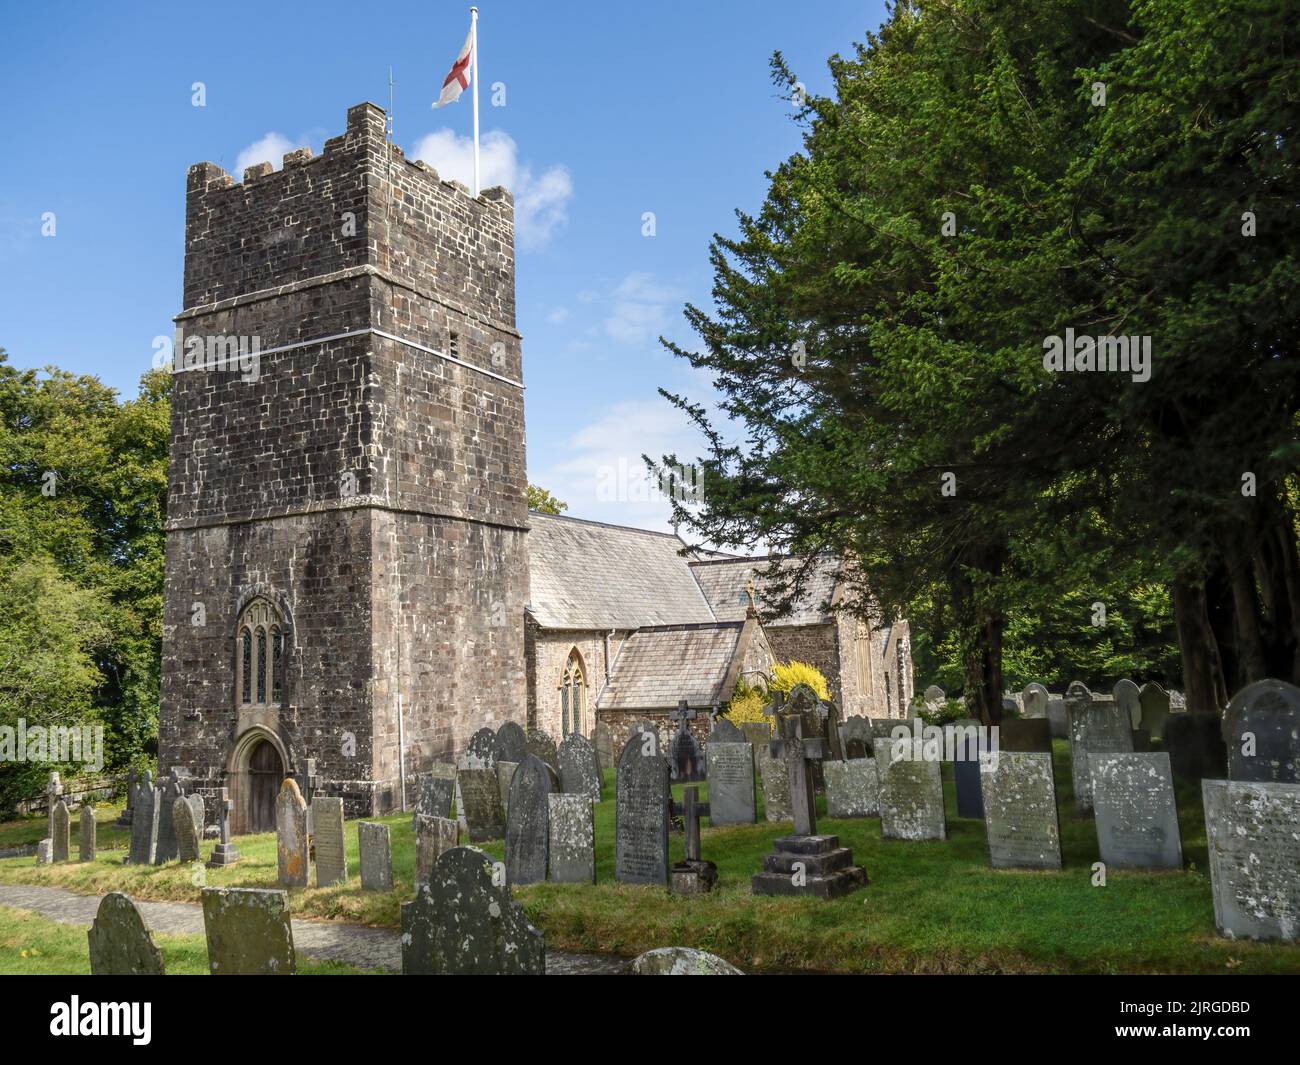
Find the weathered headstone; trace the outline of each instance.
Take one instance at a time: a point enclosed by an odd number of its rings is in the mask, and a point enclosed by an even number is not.
[[[538,758],[555,773],[558,779],[559,769],[557,745],[552,737],[543,729],[533,729],[528,732],[526,738],[526,754],[532,754]]]
[[[416,824],[416,864],[415,881],[417,885],[428,882],[438,858],[458,844],[459,826],[456,820],[419,815]]]
[[[308,887],[310,873],[307,807],[294,778],[285,778],[276,801],[278,879],[282,885],[294,887]]]
[[[594,824],[592,803],[586,795],[581,793],[551,794],[547,796],[549,812],[549,836],[548,843],[549,879],[557,883],[595,883]]]
[[[206,811],[205,802],[202,796],[196,793],[187,797],[190,805],[199,839],[203,839],[205,835],[206,823]]]
[[[660,750],[659,739],[655,732],[633,733],[622,750],[617,767],[615,821],[615,877],[619,882],[666,884],[668,879],[669,767]]]
[[[1237,693],[1229,703],[1224,716],[1224,736],[1227,747],[1229,780],[1295,784],[1300,781],[1300,689],[1281,680],[1267,679],[1250,684]]]
[[[990,865],[994,868],[1060,869],[1062,865],[1059,823],[1051,754],[1043,752],[1013,752],[997,751],[981,755],[979,764],[983,806]]]
[[[220,867],[233,865],[238,862],[240,855],[232,840],[230,828],[230,820],[233,809],[233,802],[229,797],[228,789],[221,787],[218,798],[219,840],[207,862],[208,867]]]
[[[37,865],[45,865],[52,864],[53,860],[53,841],[49,836],[37,842],[36,861]]]
[[[1022,702],[1024,718],[1029,719],[1046,719],[1050,694],[1045,686],[1037,682],[1032,682],[1023,689]]]
[[[1140,690],[1137,684],[1128,678],[1122,678],[1114,685],[1112,693],[1115,702],[1129,717],[1130,728],[1137,729],[1141,727],[1141,711]]]
[[[418,778],[419,791],[412,822],[414,828],[414,816],[421,815],[450,818],[455,794],[457,773],[456,766],[448,763],[435,763]]]
[[[504,831],[503,806],[496,758],[490,750],[485,757],[480,751],[468,749],[461,756],[457,768],[457,792],[459,805],[471,842],[477,842],[501,838]],[[485,729],[476,734],[476,738],[486,732],[490,739],[491,731]]]
[[[594,728],[594,745],[598,759],[599,767],[601,771],[614,766],[614,747],[612,733],[607,723],[602,720],[598,720]]]
[[[173,821],[174,802],[184,794],[175,772],[160,776],[155,794],[155,804],[158,827],[154,863],[160,865],[178,859],[178,848]]]
[[[1047,715],[1052,738],[1069,738],[1069,721],[1064,696],[1052,694],[1048,698]]]
[[[199,857],[200,828],[194,823],[194,808],[187,798],[182,796],[174,800],[173,805],[172,821],[177,844],[177,852],[178,860],[184,863],[197,861]]]
[[[53,821],[55,807],[63,791],[59,772],[51,772],[49,775],[46,790],[47,826],[47,836],[53,839],[54,831]]]
[[[874,756],[874,737],[869,721],[861,716],[856,715],[846,718],[839,728],[840,740],[846,760],[850,760],[870,758]]]
[[[594,803],[601,801],[601,777],[596,751],[589,741],[579,733],[570,733],[560,744],[558,755],[561,789],[564,794],[585,794]]]
[[[165,968],[161,951],[155,944],[136,907],[128,896],[119,892],[109,892],[100,902],[94,922],[88,931],[89,961],[92,975],[165,975]]]
[[[1101,860],[1110,868],[1182,868],[1182,857],[1178,818],[1168,754],[1164,752],[1124,754],[1094,753],[1090,758],[1093,800]]]
[[[704,778],[705,769],[699,743],[690,730],[689,723],[697,717],[697,711],[682,700],[669,716],[678,725],[672,737],[669,761],[672,781],[677,783],[698,781]]]
[[[755,747],[756,759],[759,748],[766,748],[772,739],[771,728],[767,721],[761,722],[742,722],[740,728],[745,739]]]
[[[211,975],[291,975],[296,973],[296,961],[287,892],[279,889],[245,888],[204,888],[201,894],[210,970]],[[295,783],[294,792],[301,802]]]
[[[1227,775],[1227,754],[1221,727],[1221,719],[1218,714],[1188,713],[1170,713],[1164,724],[1162,743],[1170,757],[1171,769],[1176,780],[1197,781],[1208,778],[1221,778]]]
[[[440,857],[427,884],[417,885],[415,899],[401,905],[402,973],[409,975],[454,975],[545,974],[545,948],[541,933],[529,923],[521,906],[512,901],[509,885],[493,876],[493,859],[474,847],[455,847]]]
[[[84,862],[95,861],[97,854],[97,821],[92,807],[86,805],[82,807],[79,822],[79,861]]]
[[[946,840],[946,823],[939,761],[911,757],[915,753],[913,741],[880,740],[876,746],[876,761],[880,784],[881,839],[924,840]]]
[[[512,721],[506,721],[496,731],[493,751],[496,761],[509,761],[517,764],[528,754],[527,736],[522,726]]]
[[[1216,927],[1227,937],[1296,942],[1300,937],[1300,784],[1202,780],[1202,789]]]
[[[131,768],[128,772],[127,776],[125,804],[116,821],[118,827],[127,827],[131,825],[135,803],[137,783],[137,774],[135,769]]]
[[[506,822],[505,851],[507,881],[512,885],[523,885],[544,881],[547,875],[548,863],[550,779],[544,761],[536,755],[528,754],[515,771],[510,788]]]
[[[52,828],[51,836],[53,843],[53,862],[67,862],[70,858],[70,813],[66,803],[63,799],[59,799],[55,804],[50,820]]]
[[[707,743],[733,743],[748,742],[742,730],[733,722],[726,717],[716,716],[713,720],[711,729],[707,738]]]
[[[345,843],[344,818],[344,806],[342,797],[316,796],[312,800],[315,849],[316,887],[332,886],[347,883],[348,877]]]
[[[707,778],[709,794],[710,824],[714,826],[755,823],[756,817],[754,747],[732,726],[733,731],[740,737],[738,741],[711,737],[706,749]],[[715,729],[715,734],[726,734],[724,730]]]
[[[508,811],[509,791],[518,763],[506,761],[498,761],[496,764],[498,785],[500,796],[501,807],[503,811]]]
[[[692,948],[680,947],[665,947],[653,949],[638,956],[632,963],[631,975],[745,975],[742,971],[718,956]]]
[[[945,704],[946,700],[946,695],[943,689],[936,685],[930,685],[924,690],[923,699],[925,703],[932,707],[941,706]]]
[[[357,827],[361,886],[363,890],[386,891],[392,888],[392,879],[390,829],[387,824],[363,821],[359,821]]]
[[[1066,697],[1070,726],[1070,745],[1073,789],[1076,808],[1082,814],[1093,809],[1089,760],[1093,753],[1133,753],[1133,741],[1129,712],[1110,699],[1094,699],[1085,685],[1076,681],[1068,687]]]
[[[828,760],[823,763],[823,771],[826,784],[826,810],[828,818],[849,818],[872,817],[879,815],[879,782],[874,758],[852,758],[841,761]]]
[[[784,756],[778,757],[773,755],[770,750],[770,732],[769,741],[755,750],[756,758],[763,792],[765,820],[769,822],[783,822],[792,820],[791,801],[789,790],[789,768]]]
[[[1170,697],[1160,684],[1153,681],[1141,686],[1139,697],[1141,712],[1141,727],[1147,730],[1152,740],[1162,741],[1163,735],[1164,723],[1170,712]]]
[[[136,802],[131,829],[131,839],[128,860],[130,864],[153,865],[156,853],[158,826],[158,805],[156,801],[156,791],[152,783],[152,773],[146,769],[137,789]]]

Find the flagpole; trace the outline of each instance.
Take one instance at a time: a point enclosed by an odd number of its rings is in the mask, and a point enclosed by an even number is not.
[[[478,11],[477,7],[471,7],[472,31],[471,62],[471,77],[473,96],[473,136],[474,158],[474,195],[476,199],[480,192],[479,118],[479,100],[478,83],[479,79],[478,62],[478,40],[477,31]]]

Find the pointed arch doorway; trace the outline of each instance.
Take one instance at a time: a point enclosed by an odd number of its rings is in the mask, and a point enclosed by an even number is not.
[[[231,834],[246,834],[274,831],[276,798],[287,772],[287,758],[278,737],[265,728],[255,727],[246,732],[234,746],[227,772],[232,803]]]

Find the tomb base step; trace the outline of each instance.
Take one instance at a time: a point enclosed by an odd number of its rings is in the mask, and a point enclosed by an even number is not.
[[[755,874],[751,879],[751,891],[757,895],[786,896],[811,896],[824,899],[837,898],[848,894],[867,884],[868,879],[862,867],[850,866],[826,876],[809,875],[797,885],[789,874],[766,872]]]
[[[852,851],[848,848],[840,847],[826,853],[810,854],[787,851],[778,851],[764,856],[764,871],[785,874],[793,873],[795,863],[801,864],[806,875],[827,876],[851,866],[853,862]]]

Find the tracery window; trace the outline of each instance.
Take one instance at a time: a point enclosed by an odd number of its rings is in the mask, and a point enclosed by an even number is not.
[[[284,629],[278,612],[265,599],[256,599],[246,607],[237,624],[236,689],[241,706],[279,706],[283,695],[284,647]]]
[[[574,649],[567,660],[560,689],[561,703],[561,717],[562,737],[572,732],[584,733],[583,727],[585,692],[585,676],[579,653]]]

